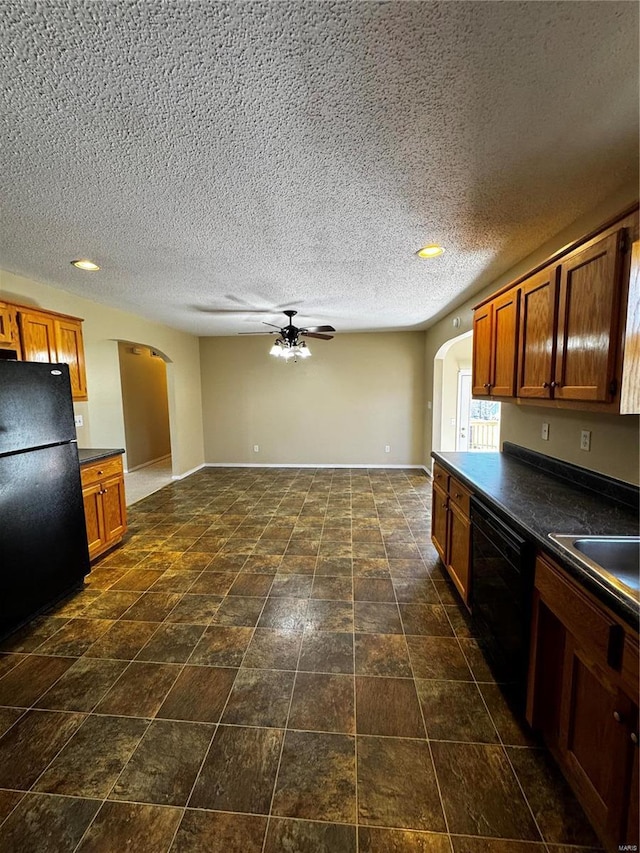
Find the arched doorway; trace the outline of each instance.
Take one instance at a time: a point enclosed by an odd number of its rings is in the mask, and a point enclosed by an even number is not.
[[[172,482],[171,438],[166,365],[168,359],[161,352],[143,344],[119,341],[118,345],[126,456],[125,486],[128,505]]]
[[[472,400],[471,392],[472,332],[468,331],[444,343],[437,352],[434,361],[433,416],[433,449],[441,451],[498,451],[499,445],[500,403]]]

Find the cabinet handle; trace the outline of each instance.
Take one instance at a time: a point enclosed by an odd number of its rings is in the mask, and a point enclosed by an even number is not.
[[[103,475],[103,470],[98,470],[97,473],[98,477],[99,476]]]
[[[446,509],[447,508],[447,504],[445,503],[443,503],[442,506],[443,509]]]
[[[483,387],[486,388],[491,388],[491,384],[489,383],[484,383]]]
[[[551,387],[554,388],[558,387],[562,387],[562,383],[558,381],[555,381],[551,382]]]
[[[613,712],[613,714],[614,720],[618,723],[622,723],[623,719],[623,717],[617,710]]]
[[[550,383],[548,382],[543,382],[542,385],[543,388],[547,388],[550,387]]]
[[[463,495],[459,493],[455,493],[455,497],[458,499],[460,499],[464,496]]]
[[[638,745],[638,737],[637,733],[633,732],[632,732],[630,736],[631,742],[635,744],[633,745]]]

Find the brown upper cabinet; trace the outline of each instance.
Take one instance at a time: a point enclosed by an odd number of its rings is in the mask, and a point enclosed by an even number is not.
[[[66,363],[69,367],[73,401],[84,401],[88,399],[81,319],[27,306],[0,303],[0,349],[19,360],[30,361]]]
[[[514,289],[498,296],[478,309],[474,315],[473,336],[473,360],[472,393],[476,396],[513,397],[516,390],[516,370],[519,292]]]
[[[17,355],[20,347],[17,320],[17,313],[15,307],[4,302],[0,302],[0,350],[4,350]]]
[[[557,319],[557,267],[553,266],[543,270],[524,282],[520,287],[521,303],[517,394],[521,397],[540,398],[550,398],[552,394],[551,384],[555,349],[555,330]]]
[[[516,397],[516,402],[627,413],[640,412],[640,394],[636,380],[640,373],[640,272],[637,207],[561,251],[548,262],[481,303],[474,310],[473,373],[473,396]]]
[[[622,253],[626,244],[626,229],[621,229],[585,249],[572,253],[560,265],[560,278],[557,341],[553,387],[554,397],[558,399],[608,402],[616,393],[616,358],[620,300],[620,277],[622,266]]]

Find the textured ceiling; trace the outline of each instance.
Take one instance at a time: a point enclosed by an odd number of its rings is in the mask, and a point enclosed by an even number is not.
[[[280,322],[277,314],[250,313],[261,309],[295,307],[303,324],[332,323],[339,331],[424,328],[451,302],[483,286],[626,182],[638,180],[638,4],[631,2],[265,2],[199,2],[192,0],[37,0],[6,0],[0,5],[1,65],[0,264],[3,268],[203,336],[257,330],[261,320]],[[412,254],[426,242],[440,242],[448,251],[437,260],[421,261]],[[90,257],[103,267],[99,273],[81,273],[68,264],[75,257]]]

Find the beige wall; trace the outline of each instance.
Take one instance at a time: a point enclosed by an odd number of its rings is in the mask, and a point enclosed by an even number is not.
[[[633,483],[639,483],[639,416],[597,414],[586,412],[565,411],[560,414],[554,410],[531,406],[519,406],[504,404],[502,408],[501,438],[521,445],[553,457]],[[580,434],[583,429],[591,431],[591,449],[588,453],[579,449]],[[541,440],[541,432],[543,421],[550,424],[548,441]]]
[[[507,440],[615,477],[637,484],[639,477],[638,470],[639,422],[637,416],[629,416],[576,414],[566,410],[516,406],[512,404],[503,404],[502,409],[501,440]],[[435,355],[443,343],[472,328],[472,306],[483,298],[526,272],[563,246],[575,240],[624,208],[638,198],[638,187],[629,186],[623,188],[592,212],[578,220],[558,235],[443,318],[427,330],[425,352],[425,385],[428,402],[433,399]],[[575,451],[575,418],[582,424],[578,429],[592,429],[592,449],[590,453]],[[424,465],[431,467],[430,455],[433,444],[433,419],[429,410],[425,422],[424,449]],[[543,421],[550,423],[550,434],[556,436],[555,441],[539,442],[540,426]],[[452,322],[455,317],[460,317],[460,326],[454,329]]]
[[[203,461],[202,410],[200,387],[199,343],[197,338],[128,313],[4,271],[0,271],[0,292],[4,298],[84,318],[83,330],[89,394],[89,402],[74,404],[75,411],[84,417],[84,426],[78,429],[79,447],[125,447],[125,436],[117,341],[122,340],[149,346],[162,352],[168,361],[167,372],[173,472],[178,476],[201,465]]]
[[[164,360],[151,349],[120,342],[118,346],[127,460],[128,471],[168,456],[171,452],[166,367]]]
[[[424,410],[424,332],[399,333],[339,334],[330,342],[310,341],[313,357],[295,364],[282,362],[268,354],[273,339],[267,336],[239,338],[225,337],[201,338],[202,390],[206,462],[217,463],[274,464],[326,464],[417,465],[422,463],[422,437]],[[253,445],[259,445],[259,452],[253,452]],[[391,453],[383,452],[388,443]]]

